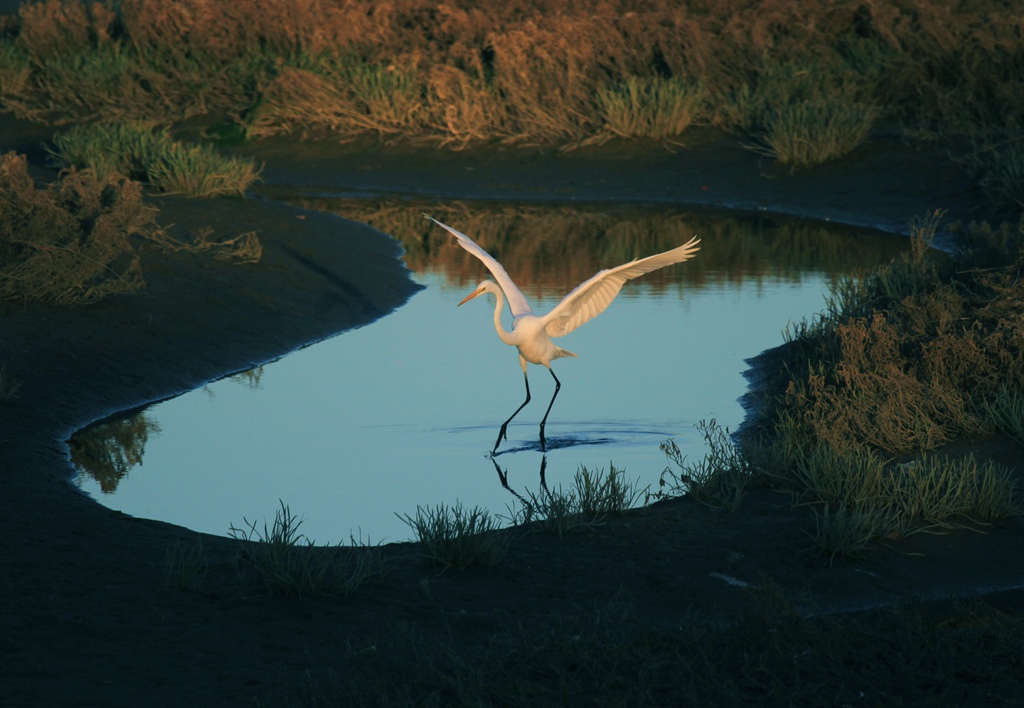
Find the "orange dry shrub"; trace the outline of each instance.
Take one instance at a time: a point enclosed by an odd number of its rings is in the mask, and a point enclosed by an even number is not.
[[[1024,283],[1010,270],[996,269],[962,273],[950,282],[935,282],[930,290],[910,295],[864,317],[853,317],[821,335],[817,359],[805,375],[792,377],[779,405],[810,440],[823,443],[843,454],[867,446],[893,454],[928,450],[957,439],[988,430],[984,410],[987,403],[996,399],[1004,386],[1019,391],[1024,384]]]
[[[65,171],[57,182],[39,190],[28,173],[26,157],[11,152],[0,156],[0,297],[32,299],[60,304],[95,302],[109,294],[136,290],[143,284],[139,259],[128,239],[133,234],[154,232],[156,208],[143,204],[140,184],[115,175],[99,179],[92,170]]]
[[[263,101],[258,111],[254,112],[247,128],[249,134],[255,137],[279,133],[299,132],[308,129],[323,129],[350,132],[360,132],[371,129],[372,125],[349,94],[327,78],[308,70],[289,68],[284,68],[263,88]]]
[[[136,48],[156,51],[173,55],[188,53],[225,61],[251,53],[264,51],[285,53],[302,52],[314,55],[324,52],[343,53],[357,42],[371,42],[378,39],[369,6],[358,2],[332,2],[328,0],[264,0],[260,2],[234,2],[222,0],[120,0],[119,14],[125,35]]]
[[[835,453],[850,453],[865,445],[895,454],[931,449],[962,435],[979,431],[980,421],[970,411],[970,402],[958,385],[962,381],[949,381],[933,375],[961,355],[975,352],[968,342],[956,337],[932,341],[925,350],[931,353],[930,367],[906,352],[907,338],[881,312],[869,319],[856,319],[836,328],[841,355],[834,372],[812,371],[801,385],[792,381],[786,394],[787,402],[802,413],[804,422],[815,439],[826,443]],[[984,362],[984,356],[959,360],[965,366]]]
[[[18,15],[18,41],[29,54],[39,60],[75,53],[110,42],[113,24],[117,17],[116,13],[98,1],[88,5],[78,2],[63,2],[59,0],[47,0],[36,4],[21,4]]]
[[[507,123],[507,114],[503,103],[495,92],[489,91],[481,80],[473,78],[462,70],[449,66],[435,66],[430,69],[427,87],[428,126],[444,136],[440,142],[460,149],[475,140],[485,140],[500,133],[501,127]]]
[[[21,6],[18,21],[4,30],[33,58],[37,81],[12,100],[20,115],[50,120],[167,111],[170,119],[199,114],[247,115],[266,104],[262,90],[281,96],[280,68],[310,71],[309,61],[329,56],[371,66],[401,66],[419,81],[415,97],[425,103],[415,115],[383,122],[385,131],[415,134],[427,129],[455,146],[486,137],[556,141],[582,141],[603,129],[594,99],[596,88],[613,88],[629,78],[674,80],[703,85],[713,109],[708,121],[730,128],[737,125],[728,105],[734,94],[779,64],[822,67],[827,83],[852,83],[886,115],[925,132],[1018,128],[1024,109],[1019,77],[1024,74],[1024,18],[998,0],[941,4],[928,0],[864,0],[855,3],[830,0],[562,0],[458,0],[440,5],[432,0],[126,0],[95,2],[49,0]],[[83,67],[71,61],[84,62],[89,84],[116,70],[117,82],[75,91]],[[88,66],[90,50],[113,65]],[[348,92],[348,86],[332,81],[334,91]],[[281,126],[293,129],[300,112]],[[340,120],[337,130],[351,129]]]

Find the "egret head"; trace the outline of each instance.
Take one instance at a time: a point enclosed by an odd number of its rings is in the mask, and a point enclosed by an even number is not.
[[[487,292],[496,292],[498,288],[497,284],[489,280],[485,280],[480,282],[474,291],[457,304],[459,306]]]

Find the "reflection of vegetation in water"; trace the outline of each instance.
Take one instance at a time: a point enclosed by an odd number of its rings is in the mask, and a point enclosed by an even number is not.
[[[159,434],[160,430],[158,424],[147,417],[144,412],[133,416],[101,424],[75,433],[70,442],[72,461],[79,470],[89,475],[99,483],[104,494],[115,492],[121,479],[125,477],[132,468],[141,464],[149,434]]]
[[[456,245],[455,240],[422,217],[424,211],[466,233],[502,262],[528,295],[562,294],[565,287],[587,279],[602,268],[674,248],[696,234],[702,238],[700,257],[681,267],[669,267],[644,276],[643,286],[661,290],[671,284],[685,283],[689,287],[727,281],[735,282],[773,278],[798,280],[806,272],[823,272],[833,276],[852,270],[865,269],[894,257],[906,247],[904,240],[833,225],[783,218],[751,217],[659,207],[513,206],[486,203],[440,205],[382,200],[305,199],[302,206],[329,210],[349,219],[364,222],[401,240],[406,250],[406,262],[415,271],[442,271],[449,280],[461,286],[471,284],[486,275],[476,258]]]
[[[253,368],[246,371],[240,372],[229,377],[229,380],[242,385],[252,390],[256,390],[260,388],[264,368],[262,365]]]

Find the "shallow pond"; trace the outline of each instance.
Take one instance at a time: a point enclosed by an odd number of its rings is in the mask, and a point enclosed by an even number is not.
[[[734,431],[744,419],[745,360],[782,342],[783,328],[822,310],[829,283],[842,274],[893,258],[907,244],[898,237],[814,222],[674,209],[662,206],[453,204],[307,199],[300,206],[332,210],[402,239],[410,269],[424,289],[393,314],[254,370],[77,433],[71,441],[80,487],[111,508],[221,536],[249,521],[272,521],[281,501],[304,520],[300,531],[318,542],[409,540],[413,532],[396,514],[415,514],[417,507],[459,502],[507,517],[526,493],[539,490],[542,464],[548,487],[569,486],[577,470],[623,469],[627,478],[654,491],[668,462],[658,446],[671,437],[690,459],[700,459],[706,449],[696,423],[712,419]],[[697,233],[703,240],[697,258],[630,282],[604,314],[557,342],[580,356],[553,363],[563,386],[547,422],[548,453],[538,451],[538,424],[553,390],[552,377],[541,367],[529,367],[533,401],[515,419],[497,457],[489,457],[499,426],[525,398],[516,351],[500,342],[492,325],[493,301],[483,297],[457,309],[456,304],[487,274],[482,265],[421,216],[425,211],[467,233],[502,262],[539,313],[598,270],[675,247]]]

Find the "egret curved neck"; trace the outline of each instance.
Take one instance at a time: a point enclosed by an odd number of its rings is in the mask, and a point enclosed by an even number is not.
[[[494,325],[500,339],[507,344],[514,345],[511,334],[505,330],[502,324],[502,315],[505,303],[505,298],[503,292],[500,287],[496,285],[490,289],[495,296]]]

